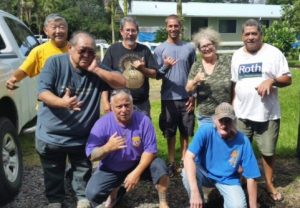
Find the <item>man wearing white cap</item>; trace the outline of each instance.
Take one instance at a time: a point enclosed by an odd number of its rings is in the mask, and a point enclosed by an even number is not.
[[[249,197],[249,208],[257,207],[257,187],[256,178],[260,177],[260,173],[256,159],[252,149],[251,143],[247,137],[236,129],[236,119],[234,111],[232,107],[229,103],[221,103],[215,110],[213,118],[214,124],[203,125],[199,128],[184,157],[184,169],[182,173],[184,185],[189,195],[190,201],[190,207],[196,208],[204,206],[203,197],[202,186],[211,187],[216,187],[224,199],[224,207],[247,207],[246,197],[240,183],[240,174],[247,179],[247,189]]]

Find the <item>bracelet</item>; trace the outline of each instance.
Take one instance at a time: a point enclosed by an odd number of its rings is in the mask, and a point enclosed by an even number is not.
[[[165,65],[163,65],[158,71],[160,74],[165,75],[169,69],[169,67]]]

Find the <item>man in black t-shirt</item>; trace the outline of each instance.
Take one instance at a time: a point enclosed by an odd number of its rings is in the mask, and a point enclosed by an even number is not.
[[[114,70],[119,71],[124,74],[125,77],[127,77],[127,86],[130,90],[133,98],[133,103],[135,107],[142,111],[150,117],[149,87],[149,78],[156,78],[156,74],[158,66],[156,61],[153,56],[150,50],[147,46],[137,43],[136,41],[139,30],[138,22],[132,17],[124,17],[120,22],[120,33],[122,37],[122,42],[115,43],[109,47],[103,59],[102,64]],[[102,93],[101,99],[104,112],[110,111],[109,96],[109,92],[106,91]]]

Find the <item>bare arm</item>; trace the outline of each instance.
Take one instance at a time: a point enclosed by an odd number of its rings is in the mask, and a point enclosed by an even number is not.
[[[279,87],[285,87],[291,84],[292,82],[292,78],[290,76],[286,75],[282,75],[282,76],[276,78],[272,78],[265,80],[259,85],[256,88],[257,91],[260,96],[264,97],[264,96],[269,94],[272,90],[273,85],[274,86]]]
[[[195,75],[194,79],[190,80],[189,79],[186,85],[186,91],[189,93],[194,92],[196,90],[197,86],[197,85],[202,84],[205,80],[205,76],[203,72],[198,72],[196,76]]]
[[[156,75],[157,73],[155,69],[145,68],[140,68],[139,71],[144,74],[144,76],[151,78],[156,78]]]
[[[194,92],[197,86],[197,82],[196,81],[192,79],[193,80],[188,80],[185,88],[188,93],[190,93]]]
[[[107,156],[110,153],[117,150],[121,149],[126,148],[125,141],[126,140],[122,137],[117,135],[116,131],[109,139],[107,143],[104,145],[103,146],[94,148],[90,156],[90,160],[92,161],[96,161],[101,160]]]
[[[90,72],[95,74],[107,83],[110,87],[115,88],[122,88],[126,86],[126,81],[125,77],[121,74],[117,72],[114,72],[105,70],[97,65],[97,61],[95,58],[94,60],[91,64],[87,70]]]
[[[164,56],[163,63],[162,67],[158,70],[156,77],[156,79],[162,79],[168,71],[169,70],[176,64],[177,60],[173,59],[172,57],[166,56],[165,58]]]
[[[257,208],[257,183],[255,179],[247,179],[247,189],[249,197],[249,207],[252,208]]]
[[[155,158],[155,154],[146,152],[144,152],[141,157],[140,161],[136,168],[128,174],[124,181],[124,187],[125,187],[127,192],[134,189],[137,185],[143,172],[149,167],[151,163],[154,159]]]
[[[14,90],[18,88],[19,87],[15,84],[18,82],[19,82],[26,77],[27,77],[27,75],[23,70],[19,69],[17,69],[14,73],[6,82],[6,88],[10,90]]]
[[[287,75],[283,75],[279,77],[278,77],[272,80],[274,81],[273,85],[279,87],[284,87],[288,86],[292,84],[292,77]]]
[[[126,81],[125,77],[121,74],[117,72],[113,72],[107,71],[99,67],[95,67],[97,68],[92,72],[94,73],[106,82],[110,87],[115,88],[122,88],[126,86]]]
[[[196,166],[194,161],[195,155],[190,152],[191,151],[186,151],[184,158],[184,170],[187,176],[189,184],[191,196],[190,197],[190,207],[202,207],[203,205],[203,203],[199,190],[196,177]]]
[[[187,112],[189,113],[194,111],[195,103],[195,98],[192,96],[191,95],[188,99],[188,100],[185,105],[186,105]]]
[[[106,113],[107,113],[111,111],[109,97],[109,92],[107,91],[103,91],[101,95],[102,108],[105,114]]]
[[[76,111],[80,111],[81,110],[80,107],[82,103],[83,102],[78,101],[76,96],[71,96],[71,93],[69,89],[67,87],[66,90],[65,94],[62,98],[57,96],[50,91],[45,91],[43,92],[38,95],[38,99],[43,102],[47,105],[54,108],[63,108]]]
[[[137,69],[142,73],[144,74],[144,76],[151,78],[156,78],[156,75],[157,73],[155,69],[146,68],[145,65],[145,63],[143,59],[139,59],[141,60],[137,60],[133,61],[132,66],[133,64],[133,67]]]

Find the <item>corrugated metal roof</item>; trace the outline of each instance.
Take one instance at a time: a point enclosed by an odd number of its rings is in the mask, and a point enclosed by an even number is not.
[[[186,17],[231,17],[252,18],[279,18],[283,15],[281,13],[282,9],[280,5],[251,4],[225,3],[209,3],[191,2],[186,3],[182,3],[183,11],[183,15]],[[140,1],[132,1],[131,11],[128,11],[129,15],[138,16],[167,16],[171,14],[176,14],[176,2],[162,2]],[[119,5],[123,8],[123,1],[121,0]]]

